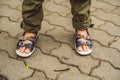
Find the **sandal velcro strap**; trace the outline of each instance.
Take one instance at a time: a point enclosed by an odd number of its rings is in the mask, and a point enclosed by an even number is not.
[[[91,48],[93,44],[91,40],[87,40],[86,42],[78,41],[76,41],[76,47],[82,46],[85,45],[90,46],[90,48]]]
[[[81,38],[83,38],[87,40],[91,38],[90,37],[89,35],[84,36],[86,35],[76,34],[76,38],[77,40]]]
[[[24,47],[28,48],[31,52],[33,49],[34,44],[32,43],[24,43],[22,40],[18,42],[17,47],[17,48]]]
[[[26,40],[35,41],[36,39],[35,38],[31,36],[32,37],[27,37],[23,36],[18,39],[22,40]]]

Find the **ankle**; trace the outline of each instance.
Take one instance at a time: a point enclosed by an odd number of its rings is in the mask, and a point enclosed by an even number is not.
[[[28,37],[33,36],[34,38],[35,34],[35,33],[30,32],[26,32],[25,35],[26,36]]]
[[[87,31],[85,30],[76,30],[77,35],[78,34],[81,34],[86,35],[87,33]]]

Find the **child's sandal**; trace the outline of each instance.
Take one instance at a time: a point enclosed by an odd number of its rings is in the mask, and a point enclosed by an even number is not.
[[[93,44],[91,39],[90,38],[89,33],[88,36],[81,35],[79,34],[75,34],[75,40],[76,38],[75,45],[75,49],[78,54],[83,55],[87,55],[91,53],[92,52],[92,48]],[[87,51],[82,51],[84,50],[80,51],[78,49],[79,46],[84,46],[82,45],[86,45],[90,47],[91,48]],[[83,38],[87,41],[85,42],[79,41],[77,40],[82,38]]]
[[[86,36],[78,34],[77,35],[75,30],[75,49],[78,54],[83,55],[87,55],[91,53],[92,52],[92,48],[93,44],[92,39],[91,39],[87,28],[86,30],[88,35]],[[91,48],[87,51],[79,51],[78,48],[80,46],[84,46],[82,45],[86,45],[90,47]],[[81,38],[83,38],[87,41],[85,42],[79,41],[77,40]],[[94,24],[90,24],[90,26],[88,27],[93,28]]]
[[[23,57],[28,57],[33,54],[33,53],[35,49],[35,44],[37,40],[39,33],[35,33],[35,37],[25,37],[24,34],[25,36],[25,32],[23,35],[19,40],[17,44],[16,52],[18,56]],[[20,47],[24,47],[29,49],[31,51],[29,53],[21,52],[19,49]],[[32,42],[33,43],[24,43],[25,40],[28,40]]]

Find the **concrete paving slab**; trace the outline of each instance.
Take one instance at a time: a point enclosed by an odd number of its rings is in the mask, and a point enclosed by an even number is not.
[[[93,29],[89,29],[90,34],[94,39],[94,45],[92,54],[88,56],[81,56],[77,54],[74,50],[74,37],[73,32],[74,30],[72,26],[72,21],[71,6],[69,0],[45,0],[45,3],[43,3],[44,17],[44,19],[42,23],[42,27],[40,32],[40,36],[37,43],[36,47],[37,47],[33,55],[28,58],[21,58],[17,56],[15,52],[16,46],[16,44],[18,40],[17,38],[21,36],[24,30],[20,29],[20,24],[22,20],[22,1],[24,0],[0,0],[0,74],[5,76],[6,77],[10,80],[119,80],[120,78],[120,33],[119,35],[120,29],[120,0],[92,0],[91,9],[91,15],[92,21],[95,25]]]
[[[25,67],[25,66],[24,62],[14,59],[10,58],[9,57],[7,53],[0,51],[0,74],[2,74],[6,76],[9,80],[22,80],[22,79],[32,75],[33,72],[34,71],[29,69],[28,71]]]

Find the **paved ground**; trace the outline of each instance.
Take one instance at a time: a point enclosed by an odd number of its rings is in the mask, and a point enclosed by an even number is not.
[[[17,38],[22,34],[23,30],[20,29],[20,23],[22,19],[21,16],[21,8],[22,0],[0,0],[0,74],[1,74],[5,76],[11,80],[119,80],[120,78],[120,0],[92,0],[91,15],[92,21],[95,25],[93,29],[89,29],[89,31],[91,35],[94,39],[94,50],[91,55],[87,56],[81,56],[75,53],[74,49],[73,30],[72,26],[71,21],[72,16],[70,12],[70,5],[69,0],[46,0],[43,6],[44,8],[44,16],[45,14],[44,20],[42,24],[42,28],[40,32],[40,36],[38,42],[36,46],[37,47],[35,52],[32,56],[28,58],[24,58],[24,59],[19,57],[15,54],[15,50],[16,44],[18,40]]]

